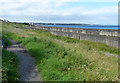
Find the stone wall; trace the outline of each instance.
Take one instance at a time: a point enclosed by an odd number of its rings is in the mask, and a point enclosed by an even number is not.
[[[65,28],[51,27],[37,27],[40,29],[46,30],[51,32],[53,34],[63,36],[74,38],[76,38],[82,40],[87,40],[97,42],[104,43],[110,46],[117,47],[118,49],[118,39],[120,36],[118,33],[118,30],[114,30],[100,29],[88,29],[74,28]]]

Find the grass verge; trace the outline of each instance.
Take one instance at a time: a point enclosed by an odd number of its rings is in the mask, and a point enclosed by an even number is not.
[[[3,48],[2,51],[2,82],[5,83],[12,83],[13,81],[17,81],[15,82],[19,81],[19,70],[18,65],[19,67],[19,62],[18,58],[14,53],[10,52]],[[4,45],[4,47],[6,47],[10,45],[11,45],[11,43],[5,35],[3,35]]]
[[[19,71],[18,66],[18,58],[14,53],[10,52],[5,49],[3,49],[2,52],[2,82],[5,83],[12,81],[18,81],[19,79],[19,74],[18,69]]]

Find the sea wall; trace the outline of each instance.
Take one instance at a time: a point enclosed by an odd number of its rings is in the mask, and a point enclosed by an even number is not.
[[[56,27],[39,27],[42,29],[50,31],[56,31],[65,32],[76,33],[81,34],[79,33],[84,34],[96,35],[100,35],[111,36],[119,36],[120,38],[120,34],[118,34],[118,30],[102,29],[90,29],[76,28],[62,28],[58,27],[60,28]]]
[[[75,28],[65,28],[51,27],[39,27],[37,28],[42,29],[48,31],[49,31],[53,34],[63,36],[74,38],[76,38],[82,40],[87,40],[97,42],[104,43],[108,45],[113,47],[117,47],[118,49],[118,42],[120,35],[119,33],[118,35],[118,30],[114,30],[104,29],[89,29]]]

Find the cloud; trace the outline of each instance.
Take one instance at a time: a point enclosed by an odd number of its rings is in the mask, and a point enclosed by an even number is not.
[[[28,0],[24,0],[24,2],[20,0],[11,1],[7,2],[4,1],[0,2],[0,7],[2,11],[1,10],[3,19],[4,18],[11,19],[13,21],[24,21],[22,20],[29,21],[35,21],[52,22],[75,22],[92,23],[104,23],[109,24],[114,23],[112,24],[117,24],[117,15],[118,11],[117,6],[112,6],[97,8],[98,9],[92,8],[92,9],[85,6],[76,6],[68,8],[65,9],[64,6],[70,6],[66,3],[71,2],[77,2],[81,0],[55,0],[57,1],[53,0],[34,0],[34,3],[33,0],[29,0],[29,3]],[[117,0],[112,0],[115,1]],[[62,9],[59,9],[60,8]],[[106,22],[103,22],[104,21]]]

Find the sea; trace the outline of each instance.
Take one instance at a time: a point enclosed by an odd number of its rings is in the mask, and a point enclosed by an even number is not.
[[[80,28],[93,29],[120,29],[117,25],[69,25],[71,24],[67,25],[60,25],[62,24],[57,25],[53,25],[47,24],[49,25],[44,25],[36,24],[36,26],[42,26],[51,27],[55,27],[68,28]]]

